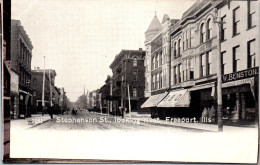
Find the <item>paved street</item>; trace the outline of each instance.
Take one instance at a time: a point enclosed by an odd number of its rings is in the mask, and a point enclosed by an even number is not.
[[[142,122],[134,118],[133,119],[129,119],[129,117],[122,118],[121,116],[113,116],[105,114],[101,114],[90,112],[82,111],[78,111],[77,115],[72,115],[70,114],[57,116],[56,119],[51,120],[42,124],[35,126],[31,129],[40,129],[71,130],[113,130],[136,131],[148,130],[159,131],[165,131],[182,132],[186,131],[193,132],[201,132],[201,131],[194,129],[181,128],[168,125],[166,125],[156,124],[157,119],[154,119],[155,122]],[[150,118],[146,115],[144,118],[146,119]]]

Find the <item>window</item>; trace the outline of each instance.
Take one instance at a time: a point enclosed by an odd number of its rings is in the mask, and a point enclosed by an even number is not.
[[[178,66],[178,72],[179,70],[178,77],[178,83],[181,83],[181,79],[182,65],[180,63]]]
[[[156,89],[159,89],[159,74],[156,74]]]
[[[153,56],[152,61],[152,70],[154,70],[155,66],[154,67],[155,63],[155,60]]]
[[[253,26],[254,15],[255,17],[255,11],[252,11],[252,0],[247,0],[248,7],[247,5],[248,11],[248,29],[249,29],[255,26],[254,24]]]
[[[186,49],[189,48],[189,44],[188,35],[188,29],[186,32]]]
[[[137,66],[137,58],[135,58],[137,57],[133,58],[133,66]]]
[[[177,56],[177,42],[175,42],[174,45],[174,60]]]
[[[225,58],[226,51],[222,51],[224,52],[221,52],[221,75],[224,75],[225,73],[226,68],[224,67],[226,67],[226,63]]]
[[[162,64],[162,53],[160,53],[159,56],[159,66],[163,65]]]
[[[178,44],[178,57],[182,56],[181,55],[181,39],[179,39]]]
[[[190,29],[190,47],[193,47],[194,42],[193,44],[194,40],[194,30],[192,29]]]
[[[159,66],[159,54],[157,54],[156,57],[156,61],[155,68],[158,68]]]
[[[174,66],[174,84],[175,84],[179,83],[177,81],[177,75],[178,71],[177,70],[177,66]]]
[[[188,63],[188,59],[185,59],[183,63],[183,68],[184,66],[183,73],[183,81],[189,80],[188,79],[188,70],[189,68]]]
[[[155,87],[155,75],[153,75],[152,78],[152,88],[154,91]]]
[[[233,48],[233,72],[237,72],[238,70],[238,63],[239,59],[238,56],[239,46],[237,46]]]
[[[207,53],[207,75],[209,75],[213,74],[212,67],[212,52],[210,51],[208,52]]]
[[[256,51],[257,47],[256,44],[255,39],[252,40],[247,43],[248,49],[247,47],[248,53],[248,68],[251,68],[256,67]]]
[[[190,75],[189,79],[191,80],[194,79],[194,60],[195,59],[191,58],[189,60],[189,65],[190,74],[189,77]]]
[[[202,77],[206,76],[206,56],[207,55],[203,54],[201,56],[201,73],[200,71],[201,77]]]
[[[160,72],[159,75],[159,88],[162,88],[162,72]]]
[[[133,81],[137,81],[137,71],[133,71]]]
[[[238,7],[234,9],[233,12],[233,36],[237,35],[238,33],[239,35],[238,30],[238,25],[239,21],[238,16],[237,17],[239,10],[238,12],[239,7]]]
[[[207,24],[207,40],[211,39],[212,35],[212,25],[213,27],[211,19],[208,19]]]
[[[135,87],[133,87],[133,97],[137,97],[137,88]]]
[[[206,29],[204,23],[201,24],[200,33],[200,39],[201,43],[204,43],[206,38]]]
[[[183,33],[183,52],[185,49],[186,43],[185,45],[186,37],[186,33]]]
[[[221,41],[224,41],[226,39],[225,36],[226,26],[226,15],[221,18],[221,22],[225,22],[225,23],[222,23],[221,26]]]

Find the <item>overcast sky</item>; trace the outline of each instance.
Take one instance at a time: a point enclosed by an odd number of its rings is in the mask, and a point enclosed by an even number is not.
[[[64,87],[67,94],[71,101],[75,101],[83,93],[84,85],[90,91],[100,88],[105,82],[107,75],[112,74],[109,66],[113,60],[115,55],[119,53],[122,49],[133,49],[144,48],[144,42],[145,38],[144,33],[147,29],[156,12],[161,22],[164,14],[168,14],[171,19],[179,19],[182,15],[196,0],[12,0],[12,19],[19,19],[30,38],[34,47],[33,49],[32,68],[37,67],[43,68],[43,57],[46,56],[46,68],[55,69],[57,74],[55,83],[57,87]]]

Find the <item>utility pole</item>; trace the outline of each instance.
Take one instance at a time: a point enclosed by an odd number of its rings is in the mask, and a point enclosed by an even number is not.
[[[45,87],[45,55],[44,58],[44,65],[43,76],[43,80],[42,93],[42,117],[44,115],[45,101],[44,101]]]
[[[218,130],[219,132],[223,132],[223,123],[222,118],[223,114],[222,109],[222,65],[221,60],[222,62],[221,51],[221,34],[222,25],[226,22],[221,22],[221,20],[220,9],[219,11],[216,7],[215,9],[215,13],[217,17],[215,21],[214,22],[218,24],[219,31],[218,44],[218,48],[219,54],[218,52],[217,75],[217,111],[218,121],[217,119],[218,125]]]
[[[131,118],[131,108],[130,95],[129,88],[129,84],[127,84],[128,91],[128,95],[129,107],[129,114]]]
[[[49,70],[49,81],[50,95],[50,107],[52,107],[52,90],[51,79],[50,68]]]

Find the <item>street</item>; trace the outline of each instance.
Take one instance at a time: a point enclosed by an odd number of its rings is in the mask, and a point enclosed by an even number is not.
[[[114,116],[105,114],[101,114],[90,112],[83,111],[79,111],[78,110],[77,115],[72,115],[70,114],[58,116],[54,119],[34,127],[31,129],[39,129],[70,130],[91,130],[95,131],[102,130],[113,130],[136,131],[148,130],[159,131],[167,131],[180,132],[184,132],[188,130],[190,132],[201,132],[201,131],[193,129],[189,129],[179,128],[167,125],[160,125],[153,122],[142,122],[136,119],[129,119],[129,117],[122,118],[121,116]],[[146,116],[145,116],[144,118],[150,118]]]
[[[28,127],[26,120],[15,120],[11,122],[11,134],[10,153],[12,158],[54,158],[77,159],[92,159],[115,160],[146,160],[181,161],[206,162],[255,162],[256,160],[258,138],[257,128],[237,128],[226,127],[225,131],[221,133],[216,132],[202,131],[194,129],[185,129],[169,125],[157,124],[153,122],[146,123],[142,122],[138,123],[134,121],[128,122],[115,122],[115,117],[104,114],[91,113],[79,110],[77,115],[58,115],[52,120],[48,120],[40,124]],[[104,121],[100,122],[100,117],[104,117]],[[48,115],[44,115],[44,117],[50,119]],[[116,118],[121,121],[121,117]]]

